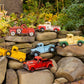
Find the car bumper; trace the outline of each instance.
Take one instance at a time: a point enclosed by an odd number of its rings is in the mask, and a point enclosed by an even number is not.
[[[24,69],[29,70],[28,66],[25,64],[23,64]]]

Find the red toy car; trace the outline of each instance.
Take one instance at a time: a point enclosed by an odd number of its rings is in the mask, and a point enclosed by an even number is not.
[[[9,31],[11,35],[11,36],[15,36],[15,34],[28,34],[30,36],[34,36],[35,32],[36,31],[32,28],[26,28],[28,27],[24,24],[20,25],[22,26],[15,26],[10,28]]]
[[[47,68],[51,68],[53,65],[51,60],[47,59],[41,59],[43,58],[39,56],[35,56],[37,57],[34,57],[34,59],[30,61],[24,62],[23,65],[24,68],[32,72],[35,70],[43,69]]]

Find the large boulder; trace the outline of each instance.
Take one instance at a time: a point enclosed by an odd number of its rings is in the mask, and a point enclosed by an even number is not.
[[[9,63],[8,64],[9,68],[14,69],[19,69],[23,68],[23,63],[21,63],[17,61],[13,60],[9,60]]]
[[[18,84],[18,78],[16,72],[12,69],[8,69],[6,75],[6,84]]]
[[[24,70],[20,70],[16,71],[18,72],[19,82],[19,84],[52,84],[54,79],[54,77],[52,73],[48,70],[47,69],[45,70],[36,71],[31,73],[23,69]]]
[[[57,35],[55,32],[45,32],[43,33],[37,33],[36,35],[36,39],[39,41],[43,41],[56,39]]]
[[[47,58],[48,59],[53,57],[54,55],[51,53],[43,53],[39,55],[43,58]]]
[[[57,65],[55,61],[56,60],[51,59],[52,63],[53,63],[53,67],[50,68],[51,72],[55,74],[57,70]]]
[[[57,47],[57,54],[63,56],[75,56],[79,57],[84,56],[84,45],[80,46],[68,46],[64,48],[60,47]]]
[[[66,58],[62,58],[58,63],[58,69],[56,73],[56,77],[63,77],[69,80],[69,81],[73,81],[78,78],[83,76],[84,74],[84,65],[80,59],[73,57],[64,57]]]
[[[19,42],[34,42],[35,41],[35,37],[25,36],[6,36],[5,39],[6,41]]]
[[[7,61],[6,57],[0,57],[0,84],[2,84],[5,78],[6,70],[7,65]]]
[[[54,84],[62,84],[68,82],[68,80],[67,79],[62,77],[63,78],[58,78],[54,80]]]

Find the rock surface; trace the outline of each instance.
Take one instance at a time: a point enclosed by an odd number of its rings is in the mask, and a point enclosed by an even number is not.
[[[39,55],[43,58],[47,58],[48,59],[53,57],[54,55],[51,53],[43,53]]]
[[[57,54],[63,56],[75,56],[79,57],[84,56],[84,45],[80,46],[81,47],[77,46],[68,46],[64,48],[60,47],[57,47]]]
[[[51,72],[55,74],[57,70],[57,65],[55,61],[56,60],[51,59],[52,63],[53,63],[53,67],[50,68]]]
[[[55,79],[54,83],[57,84],[62,84],[68,82],[68,80],[64,78],[59,78]]]
[[[8,64],[9,68],[14,69],[19,69],[23,68],[23,63],[21,63],[17,61],[13,60],[9,60],[9,63]]]
[[[9,69],[7,70],[6,79],[6,84],[18,84],[18,78],[16,73],[13,69]]]
[[[79,58],[71,57],[64,57],[66,58],[62,58],[58,63],[58,69],[56,73],[56,77],[63,77],[69,80],[70,81],[72,81],[84,75],[84,65],[81,60],[77,59]]]
[[[7,65],[7,59],[4,57],[0,57],[0,84],[2,84],[5,78],[6,71]]]
[[[25,36],[6,36],[5,39],[6,41],[19,42],[34,42],[35,41],[35,37]]]
[[[19,84],[52,84],[54,79],[54,77],[52,73],[48,70],[46,69],[47,70],[43,70],[32,72],[32,73],[27,71],[23,69],[24,70],[19,70],[17,71],[18,73],[19,80]]]
[[[36,38],[38,41],[43,41],[56,39],[57,35],[55,32],[45,32],[41,33],[37,33]]]

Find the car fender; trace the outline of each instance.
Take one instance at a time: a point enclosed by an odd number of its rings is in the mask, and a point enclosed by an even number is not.
[[[69,45],[67,41],[62,41],[58,43],[60,44],[58,45],[62,46],[63,42],[64,43],[68,46]]]
[[[39,31],[41,28],[45,28],[43,29],[46,30],[46,26],[38,26]]]
[[[55,27],[54,29],[53,27],[53,30],[57,29],[57,31],[60,31],[60,29]]]
[[[10,29],[9,32],[11,33],[13,30],[16,34],[16,29]]]
[[[83,40],[79,40],[78,39],[77,44],[80,42],[82,42],[84,45],[84,41]]]
[[[49,65],[53,65],[52,66],[54,65],[52,63],[48,63],[47,65],[47,69]]]

